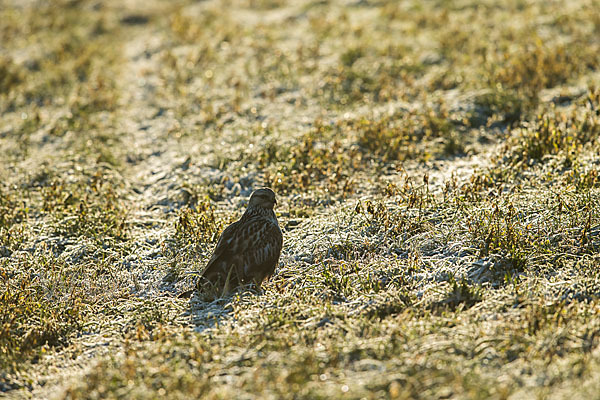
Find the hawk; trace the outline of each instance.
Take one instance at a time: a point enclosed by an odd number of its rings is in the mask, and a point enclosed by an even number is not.
[[[197,284],[197,289],[209,283],[216,288],[223,289],[223,293],[228,292],[231,288],[248,283],[254,283],[259,291],[264,280],[273,274],[279,259],[283,242],[283,237],[273,207],[277,204],[275,194],[270,188],[261,188],[251,194],[247,209],[239,220],[226,228],[222,233],[212,255]]]

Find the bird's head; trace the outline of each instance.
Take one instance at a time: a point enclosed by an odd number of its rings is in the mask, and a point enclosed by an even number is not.
[[[268,209],[273,209],[274,205],[277,204],[275,193],[271,189],[267,188],[262,188],[255,191],[251,194],[248,207],[260,207]]]

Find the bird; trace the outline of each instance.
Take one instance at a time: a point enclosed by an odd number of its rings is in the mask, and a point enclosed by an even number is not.
[[[241,218],[227,227],[221,234],[213,253],[196,285],[196,290],[207,286],[222,289],[223,294],[227,293],[232,289],[246,284],[253,283],[260,294],[262,283],[274,273],[279,260],[283,244],[283,236],[273,207],[277,204],[275,193],[269,188],[261,188],[256,190],[251,194],[247,208]]]

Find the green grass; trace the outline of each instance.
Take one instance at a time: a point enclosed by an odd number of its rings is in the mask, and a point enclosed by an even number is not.
[[[45,4],[4,1],[0,9],[0,150],[0,391],[9,398],[333,398],[593,398],[598,393],[600,284],[599,74],[600,5],[596,1],[554,2],[445,1],[313,2],[242,0],[130,4],[81,0]],[[224,227],[241,216],[252,188],[271,186],[278,195],[277,215],[284,232],[284,248],[278,269],[261,294],[243,290],[212,300],[205,292],[186,300],[176,296],[192,287]]]

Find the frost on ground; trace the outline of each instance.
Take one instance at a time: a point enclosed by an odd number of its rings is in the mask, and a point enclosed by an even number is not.
[[[600,121],[599,59],[600,5],[594,0],[571,1],[568,6],[550,2],[331,1],[239,0],[213,1],[55,1],[51,3],[0,1],[0,328],[0,396],[11,398],[450,398],[594,397],[599,391],[600,199],[598,169]],[[277,271],[260,295],[244,289],[224,298],[208,299],[202,292],[186,300],[176,296],[189,289],[204,266],[222,229],[241,215],[253,188],[271,186],[278,194],[277,214],[284,233],[284,248]]]

